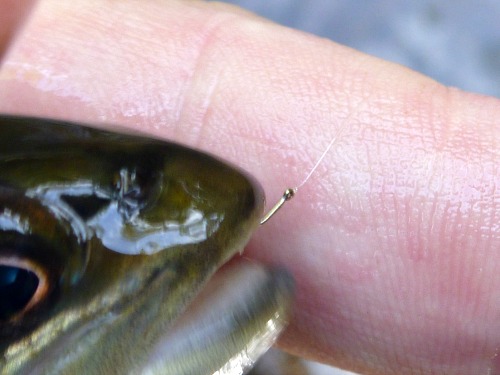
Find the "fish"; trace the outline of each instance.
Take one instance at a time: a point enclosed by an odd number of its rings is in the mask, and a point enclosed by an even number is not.
[[[243,374],[272,345],[288,321],[293,299],[293,278],[281,267],[266,267],[251,263],[230,266],[220,277],[222,265],[242,251],[260,222],[265,205],[264,192],[258,182],[246,173],[211,155],[163,140],[125,131],[118,132],[57,120],[0,114],[0,374]]]

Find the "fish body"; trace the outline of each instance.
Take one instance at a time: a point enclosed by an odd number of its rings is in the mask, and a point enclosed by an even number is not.
[[[226,313],[241,320],[229,321],[229,339],[219,341],[195,335],[189,330],[175,329],[175,323],[210,277],[230,258],[242,249],[259,223],[264,205],[264,194],[259,184],[246,174],[209,155],[168,142],[129,134],[120,134],[62,122],[35,118],[0,116],[0,284],[0,374],[147,374],[215,373],[225,366],[253,340],[273,332],[273,338],[282,327],[264,328],[270,321],[282,326],[289,306],[291,287],[289,277],[282,272],[254,271],[255,287],[269,292],[248,294],[251,301],[232,305],[210,320],[199,314],[196,331],[204,330]],[[194,337],[186,348],[184,357],[164,347],[175,346],[183,340],[164,339],[172,331]],[[188,348],[201,341],[206,352],[201,356]],[[238,334],[242,349],[232,348]],[[225,355],[220,351],[221,346],[228,349]],[[185,365],[191,360],[197,365]]]

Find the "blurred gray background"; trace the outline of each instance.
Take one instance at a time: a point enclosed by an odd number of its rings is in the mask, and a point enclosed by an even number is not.
[[[283,25],[309,32],[335,41],[372,55],[404,65],[431,77],[444,84],[469,91],[500,97],[500,0],[365,0],[221,0],[250,10]],[[346,375],[350,373],[310,363],[311,374],[320,375]]]
[[[310,32],[375,56],[402,64],[427,75],[446,85],[457,87],[469,91],[500,97],[500,0],[376,0],[222,0],[250,10],[283,25]]]

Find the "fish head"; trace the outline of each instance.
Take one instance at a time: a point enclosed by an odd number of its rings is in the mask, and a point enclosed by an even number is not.
[[[174,144],[134,135],[119,134],[48,120],[2,116],[0,120],[0,296],[0,374],[112,374],[141,373],[147,365],[150,355],[209,278],[234,254],[241,251],[259,223],[264,205],[264,195],[260,185],[243,172],[206,154]],[[165,368],[157,373],[169,373]]]

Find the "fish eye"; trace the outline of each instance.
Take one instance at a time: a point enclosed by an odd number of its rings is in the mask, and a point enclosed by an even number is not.
[[[78,281],[85,269],[89,257],[85,233],[80,233],[81,222],[71,210],[64,210],[65,206],[59,209],[56,205],[47,206],[40,200],[26,196],[23,190],[0,186],[0,338],[12,329],[19,333],[23,330],[32,329],[40,312],[49,311],[57,301],[61,292],[68,289]]]
[[[0,258],[0,321],[13,320],[19,319],[27,312],[38,305],[46,299],[48,292],[48,280],[46,272],[39,266],[29,260],[14,258]]]

